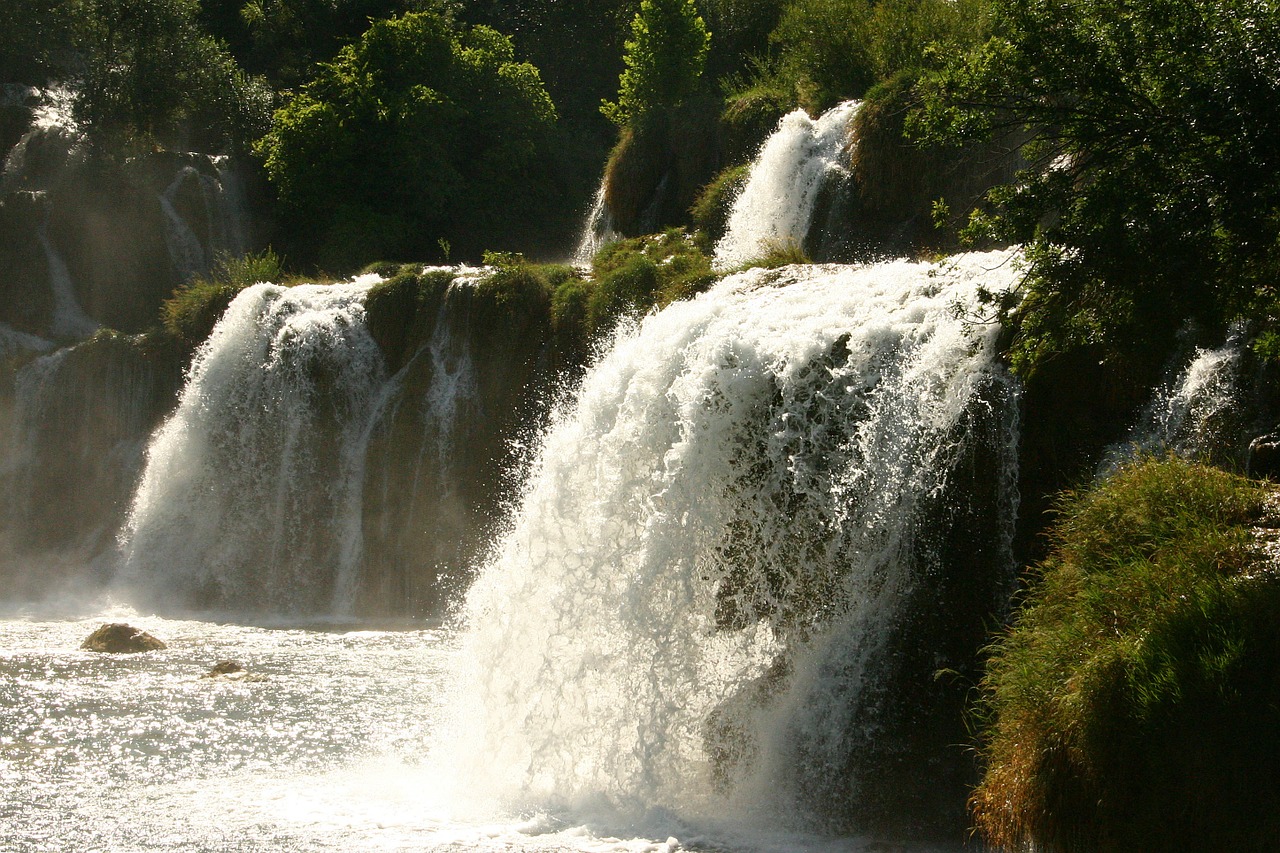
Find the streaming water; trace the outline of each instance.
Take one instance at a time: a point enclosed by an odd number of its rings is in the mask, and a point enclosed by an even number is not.
[[[840,155],[848,143],[848,127],[861,103],[852,101],[839,104],[814,121],[801,109],[783,117],[774,133],[765,142],[752,165],[748,180],[732,207],[726,234],[716,246],[715,265],[720,269],[730,269],[764,255],[771,249],[789,245],[802,246],[808,234],[810,223],[820,190],[831,173],[841,168]]]
[[[325,288],[257,286],[241,295],[194,363],[178,411],[153,438],[125,540],[125,580],[149,602],[147,611],[10,611],[0,619],[0,811],[7,850],[57,850],[857,851],[961,849],[965,837],[864,829],[858,803],[902,796],[902,781],[873,756],[903,728],[887,695],[899,689],[885,663],[926,648],[927,676],[951,665],[947,624],[931,623],[927,598],[984,620],[989,602],[954,604],[947,589],[1006,585],[1014,510],[1017,390],[995,356],[996,328],[965,323],[983,288],[1012,284],[1009,256],[989,253],[934,266],[903,261],[868,267],[799,267],[741,274],[641,322],[599,360],[541,440],[521,502],[471,591],[458,627],[358,626],[347,618],[353,517],[358,518],[362,450],[388,381],[362,318],[368,281]],[[166,651],[112,657],[78,650],[79,641],[106,619],[131,621],[171,643]],[[459,357],[437,376],[443,397],[469,386],[471,363]],[[218,659],[237,659],[259,678],[200,678]],[[970,527],[964,556],[941,544],[955,527]],[[162,618],[199,606],[218,607],[220,617]],[[289,614],[331,613],[328,623],[290,624]],[[936,762],[921,764],[913,784],[933,785]]]

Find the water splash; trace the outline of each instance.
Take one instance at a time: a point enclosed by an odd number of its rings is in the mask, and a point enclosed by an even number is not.
[[[382,356],[364,324],[363,298],[376,276],[343,285],[283,287],[261,284],[241,292],[195,359],[177,411],[153,438],[122,542],[125,578],[136,592],[196,606],[287,613],[349,614],[360,552],[360,513],[365,451],[384,385]]]
[[[474,788],[522,802],[573,808],[604,800],[619,808],[738,816],[751,823],[798,822],[826,795],[857,799],[860,751],[884,722],[875,712],[886,649],[916,599],[942,583],[950,568],[931,540],[938,509],[967,495],[966,465],[993,497],[973,514],[987,574],[1007,583],[1015,492],[1016,388],[995,357],[995,328],[966,326],[956,307],[976,308],[979,283],[998,289],[1013,283],[1005,257],[977,255],[943,269],[902,262],[866,268],[800,268],[735,275],[704,295],[650,317],[587,373],[577,400],[559,414],[543,441],[518,513],[467,599],[469,680],[474,690],[459,700],[456,746]]]
[[[834,107],[815,121],[802,110],[797,110],[783,117],[775,131],[764,144],[751,167],[749,178],[735,202],[730,213],[727,233],[716,246],[714,263],[718,269],[727,270],[759,257],[775,246],[802,245],[807,235],[820,190],[830,175],[840,169],[840,155],[846,145],[848,128],[861,103],[851,100]]]

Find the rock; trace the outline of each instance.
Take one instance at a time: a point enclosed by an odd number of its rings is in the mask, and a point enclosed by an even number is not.
[[[149,633],[123,623],[104,624],[89,636],[82,645],[81,649],[104,653],[135,653],[163,649],[167,648],[166,644]]]
[[[248,671],[240,662],[231,660],[224,660],[218,662],[200,678],[207,679],[219,679],[233,681],[256,682],[267,680],[265,676]]]
[[[1280,430],[1256,437],[1249,445],[1246,469],[1249,476],[1257,478],[1280,479]]]
[[[236,661],[230,660],[223,660],[215,664],[204,677],[213,677],[238,673],[242,673],[246,671],[242,664]]]

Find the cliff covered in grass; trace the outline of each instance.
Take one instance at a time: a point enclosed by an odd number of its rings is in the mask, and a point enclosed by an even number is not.
[[[1053,551],[1040,566],[1011,628],[994,642],[987,674],[981,685],[983,780],[971,799],[978,831],[993,845],[1009,850],[1088,851],[1271,850],[1280,832],[1280,577],[1264,543],[1277,518],[1264,484],[1173,458],[1134,462],[1089,491],[1067,495],[1052,533]]]

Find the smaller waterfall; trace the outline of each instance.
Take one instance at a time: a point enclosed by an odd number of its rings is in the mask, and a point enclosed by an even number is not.
[[[165,222],[165,240],[173,268],[184,281],[208,271],[219,255],[241,255],[249,248],[244,221],[244,200],[238,177],[231,166],[229,157],[219,156],[208,159],[215,172],[212,176],[190,165],[182,167],[158,198]],[[190,222],[179,210],[179,196],[185,193],[195,197],[197,219],[202,222]]]
[[[1197,348],[1184,368],[1155,392],[1125,441],[1107,451],[1100,469],[1104,473],[1114,470],[1117,466],[1139,454],[1173,453],[1191,459],[1208,459],[1233,450],[1237,440],[1232,434],[1237,411],[1244,349],[1242,343],[1233,336],[1224,346],[1213,348]]]
[[[840,104],[814,121],[801,109],[784,116],[775,131],[764,144],[751,167],[749,178],[733,205],[729,218],[728,230],[715,249],[715,267],[726,271],[760,256],[774,246],[804,243],[820,191],[829,176],[841,168],[840,159],[847,142],[848,128],[861,102],[850,101]]]
[[[582,236],[573,258],[574,264],[584,267],[590,267],[595,254],[607,245],[622,238],[613,228],[613,221],[606,202],[606,188],[603,180],[595,195],[592,208],[585,221]]]
[[[152,439],[143,476],[122,539],[124,581],[142,595],[152,594],[192,606],[276,613],[350,614],[359,564],[365,454],[373,424],[386,402],[382,356],[364,323],[364,298],[376,276],[343,285],[283,287],[261,283],[241,293],[198,353],[176,412]]]
[[[48,263],[50,285],[54,299],[54,309],[50,332],[55,337],[67,339],[81,339],[91,336],[100,326],[84,313],[76,296],[74,285],[66,263],[49,238],[47,232],[47,225],[42,225],[38,232],[38,238]]]

